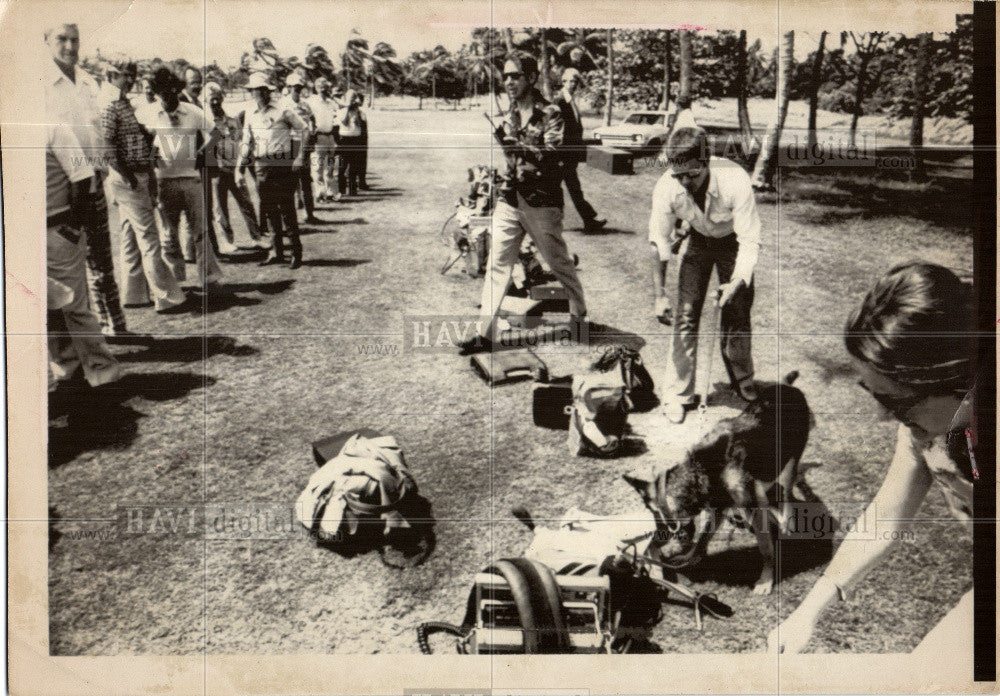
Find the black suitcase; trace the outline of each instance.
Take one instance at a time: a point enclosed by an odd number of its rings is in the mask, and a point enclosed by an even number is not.
[[[471,356],[470,363],[476,373],[490,385],[498,385],[526,379],[547,379],[547,369],[545,363],[535,354],[530,350],[519,350],[517,351],[503,351],[480,353]]]
[[[552,429],[563,430],[568,430],[570,417],[568,411],[573,402],[572,387],[572,376],[565,376],[549,382],[535,382],[532,386],[532,411],[533,421],[536,426]]]

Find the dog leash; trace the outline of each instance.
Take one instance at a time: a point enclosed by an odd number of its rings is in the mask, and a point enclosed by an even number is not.
[[[718,303],[718,291],[717,293],[713,315],[712,326],[713,330],[711,346],[709,352],[707,370],[698,408],[699,415],[703,418],[707,411],[707,404],[709,392],[711,388],[711,380],[712,366],[715,350],[715,339],[719,331],[719,324],[721,307]]]

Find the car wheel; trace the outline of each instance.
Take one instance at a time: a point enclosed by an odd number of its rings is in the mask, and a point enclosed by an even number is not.
[[[648,142],[645,148],[645,154],[652,156],[654,156],[658,154],[662,146],[661,139],[655,138]]]

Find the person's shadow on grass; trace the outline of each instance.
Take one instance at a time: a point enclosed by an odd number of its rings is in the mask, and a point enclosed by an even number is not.
[[[350,268],[370,263],[371,259],[307,259],[303,261],[303,266],[314,267],[327,267]]]
[[[119,362],[192,362],[201,361],[216,355],[225,355],[237,357],[249,357],[259,354],[258,350],[251,346],[238,344],[236,340],[227,336],[215,335],[203,336],[194,335],[175,338],[158,338],[141,350],[117,353],[116,357]]]
[[[130,373],[113,383],[96,388],[79,385],[59,387],[49,394],[49,410],[50,424],[48,436],[49,468],[54,468],[66,463],[85,452],[97,449],[128,447],[138,434],[138,421],[147,415],[124,403],[136,397],[158,402],[181,398],[194,390],[210,386],[216,382],[215,378],[194,373]],[[53,419],[62,423],[57,426],[50,425]]]

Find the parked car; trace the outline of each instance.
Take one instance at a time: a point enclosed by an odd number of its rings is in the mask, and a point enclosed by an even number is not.
[[[611,126],[603,126],[595,129],[594,136],[600,144],[642,153],[652,153],[658,151],[666,141],[669,130],[671,112],[653,110],[632,112],[619,124]]]

